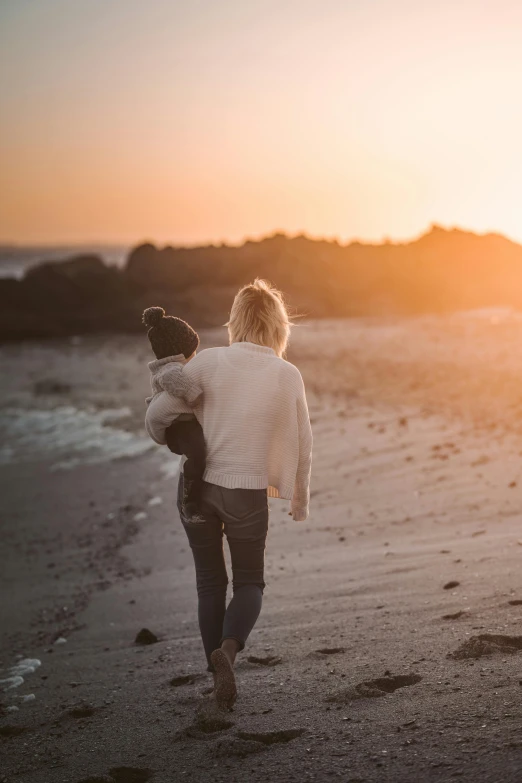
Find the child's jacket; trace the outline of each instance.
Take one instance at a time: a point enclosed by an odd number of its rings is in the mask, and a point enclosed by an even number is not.
[[[163,359],[151,361],[148,365],[151,375],[151,382],[152,396],[145,399],[148,405],[156,396],[168,394],[170,398],[169,409],[177,414],[174,419],[182,418],[185,419],[194,417],[193,409],[181,398],[172,393],[174,384],[174,378],[178,378],[181,367],[187,362],[182,353],[178,355],[167,357]],[[164,445],[166,441],[160,438],[159,431],[150,429],[146,419],[145,425],[148,435],[157,443]],[[164,439],[164,431],[162,435]]]

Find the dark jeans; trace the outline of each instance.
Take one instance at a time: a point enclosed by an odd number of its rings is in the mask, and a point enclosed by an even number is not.
[[[220,646],[224,639],[235,639],[242,650],[261,610],[264,581],[264,554],[268,525],[268,503],[266,490],[230,489],[203,482],[199,508],[205,522],[192,522],[184,517],[182,505],[183,491],[183,475],[181,475],[178,491],[178,509],[194,558],[198,596],[198,616],[201,635],[208,664],[208,670],[212,671],[210,660],[211,653]],[[223,532],[227,538],[231,556],[233,577],[233,597],[227,608],[226,599],[228,579],[223,552]]]
[[[166,438],[168,447],[170,451],[179,455],[185,455],[186,459],[183,469],[185,477],[185,485],[186,495],[184,499],[186,505],[190,508],[199,505],[203,479],[206,463],[206,447],[202,428],[197,419],[193,418],[176,420],[166,429]]]

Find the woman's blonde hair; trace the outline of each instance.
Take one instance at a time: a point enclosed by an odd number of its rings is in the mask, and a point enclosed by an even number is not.
[[[272,348],[279,357],[283,356],[286,350],[292,324],[281,292],[265,280],[257,278],[253,283],[246,285],[238,291],[235,297],[227,325],[229,334],[230,343],[249,342]]]

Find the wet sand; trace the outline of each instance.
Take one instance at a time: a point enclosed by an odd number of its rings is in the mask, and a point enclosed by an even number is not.
[[[296,327],[290,357],[303,371],[315,433],[311,515],[307,523],[293,523],[284,502],[272,501],[264,611],[237,666],[240,698],[233,712],[218,717],[207,710],[202,693],[209,684],[197,628],[193,564],[175,509],[175,459],[145,439],[142,422],[149,353],[144,339],[115,337],[2,348],[1,551],[2,633],[0,643],[0,679],[5,679],[0,718],[0,780],[33,783],[216,781],[438,781],[520,781],[522,777],[521,639],[522,599],[522,405],[520,396],[522,321],[506,313],[389,321],[324,322]],[[159,640],[151,645],[134,644],[141,628],[149,628]],[[222,332],[205,333],[205,346],[223,341]]]

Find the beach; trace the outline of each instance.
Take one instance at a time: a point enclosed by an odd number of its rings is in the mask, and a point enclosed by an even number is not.
[[[522,317],[509,309],[434,316],[305,321],[295,326],[288,358],[300,368],[306,385],[314,438],[310,519],[303,523],[293,522],[287,501],[271,501],[264,609],[236,668],[240,695],[233,712],[217,715],[208,709],[203,693],[210,684],[197,625],[195,581],[191,553],[175,507],[177,458],[147,439],[143,427],[150,349],[145,336],[99,336],[7,345],[0,348],[3,376],[0,409],[2,635],[0,639],[0,782],[5,783],[167,783],[174,781],[318,781],[418,783],[457,780],[476,783],[522,780],[521,706],[522,664],[522,401],[520,397]],[[225,343],[225,329],[201,331],[202,348]],[[151,631],[150,644],[135,643],[142,628]]]

